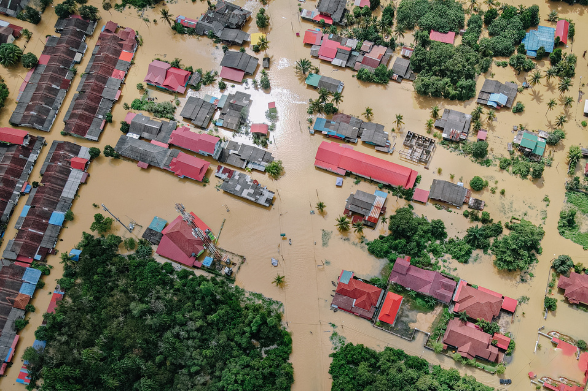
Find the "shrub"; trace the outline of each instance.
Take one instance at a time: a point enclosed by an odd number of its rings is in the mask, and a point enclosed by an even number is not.
[[[558,144],[560,140],[565,139],[566,134],[565,133],[562,129],[556,129],[551,132],[548,133],[548,136],[546,140],[546,143],[550,145],[556,145]]]
[[[584,351],[587,350],[588,346],[586,342],[583,340],[578,340],[576,343],[576,344],[579,349]]]
[[[16,321],[15,319],[14,326],[15,330],[18,332],[24,328],[29,323],[29,319],[17,319]]]
[[[544,298],[544,307],[549,311],[555,311],[557,308],[557,299],[546,296]]]
[[[519,101],[513,106],[512,111],[514,113],[518,113],[523,111],[525,107],[523,103]]]
[[[479,141],[472,144],[472,155],[473,157],[478,159],[482,159],[486,157],[488,153],[488,143],[484,141]]]
[[[284,170],[283,165],[281,160],[275,160],[273,161],[267,165],[265,171],[274,179],[275,179],[279,178],[282,174]]]
[[[23,67],[29,69],[33,68],[34,67],[38,64],[38,59],[36,55],[30,52],[25,54],[24,54],[21,59]]]
[[[574,267],[574,265],[573,261],[570,256],[566,255],[559,255],[553,262],[552,266],[555,271],[560,274],[566,274],[568,273],[570,269]]]
[[[469,182],[471,188],[476,191],[482,191],[485,186],[485,182],[481,177],[477,176],[476,176],[470,180],[470,184]]]
[[[89,152],[91,159],[94,159],[100,156],[101,152],[99,148],[95,147],[91,147],[89,150]]]
[[[10,43],[4,43],[0,45],[0,64],[6,67],[10,67],[16,65],[20,61],[23,54],[21,49],[17,45]]]

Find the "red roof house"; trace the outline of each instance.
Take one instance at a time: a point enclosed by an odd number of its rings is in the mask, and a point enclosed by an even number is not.
[[[341,43],[336,41],[330,40],[325,36],[323,39],[322,44],[318,52],[319,58],[323,60],[332,61],[335,57],[337,53],[337,49],[341,49],[347,51],[351,51],[351,48],[341,45]]]
[[[559,38],[562,43],[567,44],[568,35],[569,27],[569,22],[563,19],[558,21],[556,26],[555,37],[559,37]]]
[[[496,340],[497,342],[496,346],[504,350],[508,350],[508,347],[510,343],[511,338],[510,338],[498,333],[494,333],[492,340]]]
[[[332,25],[333,23],[333,19],[329,16],[321,14],[317,14],[314,18],[313,16],[313,21],[321,23],[319,22],[322,20],[324,20],[325,24]]]
[[[569,277],[561,275],[558,282],[558,288],[565,290],[564,295],[569,302],[573,304],[588,304],[588,275],[576,273],[572,270]]]
[[[372,318],[383,294],[383,290],[375,286],[363,282],[353,278],[346,283],[342,281],[338,284],[335,295],[332,302],[332,306],[366,319]]]
[[[366,178],[370,178],[375,181],[381,183],[394,186],[401,186],[406,189],[413,188],[418,173],[415,170],[363,153],[354,150],[349,146],[336,143],[323,141],[319,147],[315,159],[315,166],[335,173],[341,175],[345,175],[348,171],[355,174]]]
[[[0,142],[2,142],[21,145],[25,143],[25,140],[28,140],[28,132],[23,130],[11,128],[4,127],[0,127]]]
[[[503,298],[502,309],[509,312],[514,313],[518,304],[518,301],[509,297],[504,296]]]
[[[220,138],[204,133],[197,133],[190,130],[190,128],[185,126],[177,128],[173,131],[170,137],[169,144],[171,144],[206,156],[214,154],[216,150],[220,145]]]
[[[177,157],[173,158],[169,166],[171,171],[175,173],[178,177],[187,177],[193,179],[197,181],[202,181],[209,167],[210,163],[202,159],[180,152]]]
[[[425,270],[414,266],[410,264],[410,257],[403,258],[398,258],[395,263],[389,278],[389,282],[398,284],[404,287],[435,298],[445,303],[449,303],[457,284],[454,280],[450,279],[435,271]]]
[[[75,157],[71,159],[71,167],[75,169],[78,169],[84,171],[86,167],[88,160],[83,158],[77,157]]]
[[[430,32],[430,38],[431,40],[450,44],[454,45],[455,36],[455,32],[442,33],[432,30]]]
[[[487,138],[487,131],[485,130],[479,130],[477,136],[477,141],[485,141]]]
[[[268,136],[267,135],[269,130],[269,126],[266,124],[262,124],[252,124],[251,127],[251,133],[254,134],[260,134]]]
[[[402,303],[403,297],[397,294],[391,292],[387,292],[386,296],[378,317],[378,320],[389,324],[394,325],[396,317]]]
[[[246,72],[238,69],[226,67],[221,67],[220,78],[225,79],[237,82],[242,82],[243,79]]]
[[[457,352],[463,357],[467,359],[480,358],[493,362],[501,362],[503,354],[499,352],[498,348],[491,344],[492,339],[491,335],[483,332],[474,327],[471,327],[466,323],[457,318],[450,320],[443,338],[443,343],[457,348]]]
[[[202,240],[192,235],[192,230],[184,220],[179,216],[162,231],[163,237],[156,251],[156,253],[164,257],[188,266],[201,267],[201,262],[196,261],[197,257],[204,251],[204,246]]]
[[[462,280],[459,285],[454,298],[455,303],[454,312],[457,313],[464,311],[470,318],[477,319],[483,319],[489,322],[495,317],[499,315],[502,305],[503,300],[501,295],[497,294],[489,293],[486,291],[469,286],[466,282]]]
[[[171,67],[171,65],[161,61],[155,60],[149,65],[147,75],[144,80],[148,84],[174,92],[184,94],[191,72],[177,68]]]
[[[413,195],[413,200],[419,202],[423,203],[427,203],[428,201],[430,192],[423,189],[420,189],[416,188]]]
[[[144,81],[150,84],[161,86],[164,82],[166,78],[167,70],[172,66],[169,64],[161,61],[155,60],[149,64],[147,76],[145,77]]]
[[[316,45],[320,45],[323,35],[323,34],[320,30],[314,29],[307,29],[305,33],[303,40],[304,45],[305,44]]]

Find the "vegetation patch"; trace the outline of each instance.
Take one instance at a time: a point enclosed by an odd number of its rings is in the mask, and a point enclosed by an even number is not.
[[[570,240],[577,244],[581,245],[584,249],[588,249],[588,232],[582,232],[582,222],[585,222],[588,217],[588,194],[575,190],[568,190],[566,193],[566,197],[564,207],[560,214],[560,218],[558,224],[558,228],[559,234],[565,238]],[[579,184],[579,178],[575,177],[572,183],[575,181]]]

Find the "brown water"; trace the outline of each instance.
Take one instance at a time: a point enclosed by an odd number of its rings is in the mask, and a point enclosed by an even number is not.
[[[134,232],[139,236],[155,215],[171,220],[176,217],[173,203],[180,202],[200,216],[217,233],[226,218],[219,245],[247,257],[247,261],[238,274],[236,283],[245,289],[258,292],[283,302],[285,306],[285,320],[293,336],[292,360],[295,372],[294,391],[329,390],[331,381],[328,371],[330,361],[332,322],[348,341],[379,349],[388,346],[400,348],[445,367],[455,367],[454,361],[424,349],[422,333],[411,343],[374,328],[366,321],[341,312],[335,313],[329,310],[333,284],[342,269],[354,270],[357,275],[368,277],[377,275],[384,263],[371,257],[354,233],[340,234],[334,228],[335,217],[342,213],[347,196],[358,189],[373,192],[375,186],[346,179],[343,188],[335,188],[335,176],[313,167],[314,156],[323,136],[308,134],[306,122],[306,101],[318,95],[294,75],[293,65],[298,58],[310,58],[309,50],[295,34],[312,26],[299,20],[297,2],[275,1],[269,5],[271,24],[268,34],[272,64],[269,74],[273,87],[270,93],[248,88],[253,97],[251,119],[255,122],[263,121],[268,101],[276,101],[280,118],[269,148],[276,158],[284,161],[285,175],[276,182],[255,171],[253,177],[276,192],[275,206],[267,210],[216,190],[214,176],[207,187],[156,169],[140,170],[134,163],[101,157],[91,164],[88,184],[82,187],[73,209],[76,218],[62,232],[58,250],[69,251],[79,240],[82,230],[87,230],[96,210],[92,205],[103,203],[127,224],[131,219],[142,225]],[[588,339],[585,325],[588,315],[560,302],[558,311],[543,321],[542,301],[548,277],[549,262],[555,254],[567,253],[577,262],[588,263],[581,247],[559,236],[557,230],[558,214],[564,200],[563,184],[566,179],[565,150],[572,144],[587,144],[586,131],[580,126],[582,107],[576,104],[569,111],[571,118],[565,128],[568,138],[554,152],[554,163],[539,181],[523,180],[499,171],[497,167],[481,167],[440,147],[435,154],[429,171],[415,165],[422,177],[421,187],[427,189],[435,177],[449,180],[450,173],[467,183],[474,175],[480,175],[507,191],[505,197],[485,191],[480,195],[494,219],[505,221],[513,215],[526,218],[537,224],[541,223],[542,210],[546,210],[544,250],[530,283],[519,283],[518,275],[498,272],[487,255],[467,265],[450,262],[455,274],[471,282],[516,298],[525,295],[531,297],[530,303],[521,306],[511,327],[517,346],[512,363],[507,368],[505,377],[512,378],[517,390],[532,390],[526,374],[531,370],[539,374],[583,380],[574,360],[564,357],[542,336],[542,348],[535,353],[536,329],[557,330],[576,338]],[[179,57],[184,65],[220,71],[221,47],[204,38],[175,35],[161,19],[158,8],[144,12],[146,18],[159,20],[157,24],[144,22],[136,10],[101,12],[102,17],[97,30],[108,20],[136,29],[144,39],[122,90],[121,102],[114,107],[114,123],[107,126],[98,144],[78,139],[66,139],[88,146],[114,145],[121,134],[118,129],[125,114],[122,104],[140,96],[134,85],[143,81],[149,63],[156,57],[171,59]],[[405,124],[396,141],[399,148],[406,130],[424,133],[430,109],[434,104],[470,112],[475,104],[424,98],[416,95],[410,82],[380,86],[361,83],[352,78],[353,72],[321,63],[321,73],[345,81],[343,112],[358,116],[368,106],[374,109],[374,120],[392,129],[395,114],[403,114]],[[526,106],[524,113],[499,112],[490,130],[488,140],[495,155],[507,155],[506,144],[512,140],[512,126],[521,123],[531,129],[549,129],[550,123],[562,110],[560,105],[545,118],[546,102],[553,97],[558,98],[556,82],[542,84],[517,96]],[[30,324],[23,330],[12,368],[0,382],[1,390],[23,390],[15,383],[24,349],[32,344],[36,329],[49,302],[51,292],[62,271],[57,256],[47,259],[54,268],[43,290],[37,291],[33,302],[38,311],[30,315]],[[546,2],[540,4],[542,18],[546,17],[550,7],[559,10],[560,16],[576,20],[576,38],[588,34],[583,7]],[[415,204],[416,213],[445,220],[450,235],[461,234],[471,225],[461,215]],[[40,55],[43,47],[42,38],[51,33],[56,17],[50,8],[37,26],[14,20],[35,33],[25,50]],[[0,126],[7,126],[16,93],[26,72],[23,68],[2,69],[1,73],[12,92],[6,106],[1,112]],[[205,11],[206,3],[183,1],[168,5],[171,13],[195,18]],[[579,54],[578,69],[570,95],[576,98],[582,76],[586,76],[586,61],[581,56],[587,45],[579,40],[567,50]],[[50,134],[41,134],[49,140],[61,139],[62,119],[79,81],[77,77]],[[471,374],[486,384],[498,386],[498,379],[481,371],[458,365],[459,372]],[[523,81],[511,69],[492,66],[496,79]],[[389,155],[377,153],[371,148],[359,145],[358,150],[407,165],[396,153]],[[327,213],[323,216],[309,213],[318,200],[325,202]],[[287,283],[283,290],[271,284],[276,272],[285,275]],[[381,225],[364,233],[370,241],[386,231]],[[390,213],[406,203],[391,196],[387,203]],[[30,179],[38,181],[41,162],[49,151],[46,147]],[[322,230],[333,231],[327,247],[322,247]],[[171,100],[174,96],[149,89],[160,101]],[[6,233],[8,240],[15,235],[13,218]],[[88,52],[77,70],[82,73],[90,57]],[[247,2],[245,7],[256,12],[260,3]],[[93,50],[98,32],[88,40],[89,51]],[[271,256],[282,260],[276,269],[270,265]],[[220,94],[216,88],[204,88],[201,93]],[[125,237],[129,235],[122,227],[116,226],[116,233]],[[258,31],[253,20],[248,27],[249,33]],[[14,211],[17,216],[25,203],[23,199]],[[549,208],[542,200],[546,194],[551,200]],[[280,233],[286,233],[292,244],[280,238]],[[315,7],[315,1],[302,4],[307,8]],[[101,9],[101,2],[91,0],[92,4]],[[478,81],[478,89],[483,83],[482,76]]]

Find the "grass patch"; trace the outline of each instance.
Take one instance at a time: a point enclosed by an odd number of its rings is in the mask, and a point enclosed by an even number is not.
[[[568,191],[566,194],[566,202],[571,204],[575,206],[578,210],[580,212],[584,214],[588,215],[588,195],[583,193]]]
[[[558,229],[561,236],[572,241],[577,244],[581,245],[585,250],[588,249],[588,232],[581,232],[580,229],[582,223],[588,216],[588,195],[578,192],[568,191],[566,194],[566,201],[563,209],[560,215],[560,220],[558,224]],[[575,217],[569,217],[570,222],[565,219],[564,213],[568,213],[568,217],[571,211],[576,212]]]

